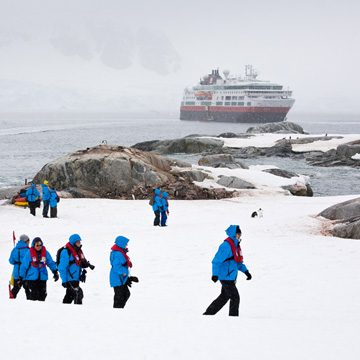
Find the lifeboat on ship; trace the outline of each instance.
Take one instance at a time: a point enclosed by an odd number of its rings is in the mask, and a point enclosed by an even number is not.
[[[195,93],[195,96],[197,100],[212,100],[212,94],[211,92],[199,91]]]

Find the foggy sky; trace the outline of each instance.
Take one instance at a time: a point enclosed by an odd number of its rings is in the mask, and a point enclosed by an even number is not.
[[[176,2],[160,0],[148,1],[140,0],[131,2],[120,0],[74,0],[70,1],[32,0],[13,1],[0,0],[0,80],[14,80],[51,85],[62,81],[71,87],[81,86],[91,79],[99,88],[113,90],[114,86],[112,80],[116,75],[116,81],[138,72],[142,62],[149,67],[144,73],[149,83],[154,84],[158,80],[160,85],[172,87],[175,94],[178,90],[197,81],[199,77],[215,68],[228,69],[233,73],[243,73],[245,64],[253,64],[260,72],[259,78],[288,85],[293,90],[299,110],[311,104],[325,107],[330,101],[333,108],[339,101],[339,109],[344,111],[344,104],[351,110],[360,111],[360,92],[358,84],[360,77],[360,27],[359,22],[360,6],[358,1],[299,1],[284,0],[262,1],[244,1],[240,0],[208,1],[185,0]],[[142,58],[126,55],[124,50],[122,69],[113,70],[98,61],[96,44],[79,55],[74,56],[64,53],[53,53],[48,44],[50,37],[58,41],[59,35],[78,38],[80,47],[89,36],[89,23],[94,38],[98,39],[111,31],[122,41],[123,34],[129,35],[125,42],[133,52],[134,46],[128,42],[133,37],[139,52],[147,53]],[[155,74],[148,62],[155,61],[150,52],[165,47],[165,58],[171,56],[163,75]],[[146,50],[146,43],[155,38],[159,40],[156,48]],[[148,38],[140,45],[139,34],[149,34]]]

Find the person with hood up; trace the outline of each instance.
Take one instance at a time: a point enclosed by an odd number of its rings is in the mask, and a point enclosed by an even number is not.
[[[26,234],[22,234],[19,239],[15,247],[11,252],[10,256],[9,261],[13,266],[13,273],[14,285],[11,291],[14,298],[15,299],[17,295],[21,288],[19,285],[19,279],[20,267],[25,256],[29,250],[29,245],[30,239]],[[27,298],[29,297],[28,288],[24,287],[26,294]]]
[[[69,241],[63,248],[60,253],[58,269],[62,280],[62,286],[67,290],[63,299],[63,303],[70,304],[74,301],[74,304],[81,304],[84,296],[83,291],[80,287],[80,281],[85,283],[87,270],[83,270],[88,267],[92,270],[96,267],[86,260],[86,259],[82,251],[81,238],[78,234],[74,234],[69,237]]]
[[[167,226],[166,223],[169,212],[168,207],[169,209],[169,204],[167,199],[168,197],[168,193],[166,192],[164,192],[161,197],[160,199],[161,203],[161,209],[160,207],[161,213],[161,221],[160,225],[163,226]]]
[[[157,189],[153,192],[155,193],[154,203],[152,207],[153,210],[155,215],[154,224],[154,226],[160,226],[160,210],[162,205],[161,204],[160,198],[161,192],[159,189]]]
[[[230,225],[226,231],[228,236],[220,246],[212,262],[212,281],[216,283],[219,279],[222,286],[221,293],[219,297],[212,302],[203,315],[215,315],[230,299],[229,316],[239,316],[239,311],[240,297],[236,286],[236,282],[238,271],[242,272],[247,276],[247,280],[251,280],[252,276],[243,262],[243,257],[240,245],[242,232],[238,225]]]
[[[48,185],[48,181],[46,179],[42,185],[41,183],[42,189],[42,194],[43,206],[43,210],[42,214],[44,218],[48,218],[48,214],[50,199],[50,189]]]
[[[26,197],[29,205],[30,213],[34,216],[36,216],[36,201],[39,197],[40,199],[40,194],[38,190],[36,188],[35,184],[31,184],[31,187],[27,189],[26,193]]]
[[[110,259],[111,268],[110,273],[110,286],[114,288],[114,299],[113,308],[124,308],[130,296],[130,292],[129,288],[132,284],[132,282],[137,282],[139,281],[137,277],[130,276],[130,268],[132,268],[132,264],[127,254],[128,250],[128,245],[129,239],[122,236],[118,236],[115,240],[115,245],[111,248]]]
[[[18,284],[21,286],[24,280],[28,289],[28,300],[39,301],[45,301],[47,294],[46,283],[48,279],[48,273],[47,268],[48,266],[53,273],[54,281],[58,281],[59,277],[56,264],[49,253],[46,249],[40,237],[34,237],[30,250],[25,255],[21,265]]]
[[[57,216],[57,211],[58,195],[55,189],[51,189],[50,192],[50,198],[49,202],[50,206],[50,217],[52,218],[56,218]]]

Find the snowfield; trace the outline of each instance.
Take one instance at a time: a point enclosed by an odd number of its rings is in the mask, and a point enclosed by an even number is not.
[[[359,306],[360,292],[359,241],[324,236],[329,225],[325,219],[315,217],[319,212],[332,205],[358,196],[319,197],[311,198],[264,193],[252,196],[247,193],[239,198],[214,201],[170,201],[170,215],[167,228],[152,227],[153,213],[147,201],[125,201],[98,199],[62,199],[58,207],[59,219],[45,219],[41,217],[41,209],[37,209],[37,216],[33,217],[24,209],[0,202],[1,295],[1,359],[35,359],[44,356],[54,359],[64,359],[74,356],[84,359],[108,359],[187,360],[236,358],[250,360],[274,359],[279,360],[360,359],[360,310]],[[60,281],[54,282],[51,275],[48,285],[48,296],[45,303],[26,301],[23,289],[16,300],[8,299],[8,284],[12,269],[8,259],[13,246],[12,235],[13,229],[18,237],[24,232],[32,239],[39,235],[54,259],[57,249],[66,243],[71,234],[79,233],[83,240],[83,250],[86,256],[96,267],[94,271],[88,271],[87,280],[82,286],[85,296],[83,305],[63,305],[62,300],[65,293]],[[236,318],[228,317],[228,304],[215,316],[201,316],[206,308],[220,293],[220,284],[211,282],[211,261],[218,247],[226,237],[225,230],[231,224],[239,224],[242,230],[244,261],[254,278],[247,282],[244,274],[239,273],[237,284],[241,297],[240,316]],[[132,294],[125,309],[112,309],[113,291],[109,285],[109,259],[110,249],[119,234],[130,238],[129,255],[133,263],[132,274],[141,280],[130,289]],[[264,218],[250,218],[251,213],[261,207],[264,211]]]

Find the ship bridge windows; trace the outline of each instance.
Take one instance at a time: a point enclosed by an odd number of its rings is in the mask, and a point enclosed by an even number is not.
[[[187,101],[186,103],[185,101],[185,105],[195,105],[195,101]]]
[[[215,105],[219,106],[223,106],[223,102],[221,101],[219,101],[215,103],[217,104]]]
[[[203,106],[211,106],[211,101],[202,101],[201,104]]]
[[[238,102],[238,106],[244,106],[244,102]]]

